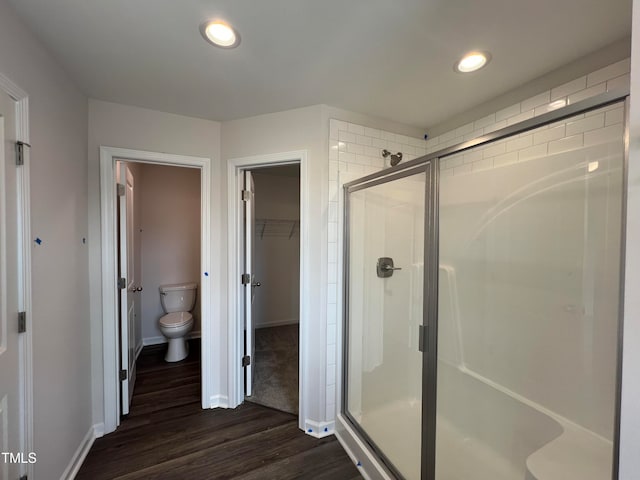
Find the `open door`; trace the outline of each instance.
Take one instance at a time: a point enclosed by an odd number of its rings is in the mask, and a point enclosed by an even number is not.
[[[244,215],[244,274],[242,279],[244,295],[245,329],[245,353],[242,363],[245,368],[245,396],[251,396],[253,387],[253,363],[255,346],[254,341],[255,336],[252,307],[253,301],[253,289],[258,285],[254,281],[253,267],[254,263],[254,237],[255,207],[254,182],[250,171],[244,171],[244,188],[243,193]]]
[[[20,337],[19,296],[18,283],[21,278],[18,273],[18,263],[21,257],[18,245],[18,233],[20,226],[18,220],[18,178],[15,157],[16,135],[15,102],[5,92],[0,92],[0,322],[0,448],[5,456],[0,462],[0,479],[20,478],[23,466],[18,455],[28,455],[23,450],[22,436],[24,432],[22,419],[21,388],[24,371],[20,353]]]
[[[125,162],[120,162],[118,191],[119,211],[119,245],[120,271],[119,280],[120,302],[120,351],[121,409],[121,415],[128,415],[136,377],[135,362],[135,310],[136,292],[142,290],[136,288],[134,246],[134,178],[130,169]]]

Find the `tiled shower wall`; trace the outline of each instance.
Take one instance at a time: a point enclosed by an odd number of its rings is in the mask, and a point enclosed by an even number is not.
[[[327,362],[326,419],[331,420],[336,416],[336,374],[337,354],[340,350],[336,344],[337,330],[341,325],[338,301],[338,228],[339,172],[353,172],[364,175],[376,172],[389,166],[388,158],[382,159],[381,152],[384,148],[394,153],[403,152],[403,162],[437,151],[605,92],[629,87],[630,59],[618,62],[433,138],[426,141],[333,119],[329,123],[329,190],[328,241]],[[545,128],[513,137],[508,141],[449,157],[441,163],[441,175],[458,175],[529,160],[602,142],[619,135],[623,125],[623,109],[619,106],[612,106],[602,111],[594,112]]]

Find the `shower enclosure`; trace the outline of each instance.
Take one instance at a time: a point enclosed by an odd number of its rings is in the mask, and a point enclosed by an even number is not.
[[[368,477],[436,480],[597,480],[617,478],[617,460],[620,321],[626,146],[626,92],[604,94],[344,185],[344,309],[342,399],[338,435]]]

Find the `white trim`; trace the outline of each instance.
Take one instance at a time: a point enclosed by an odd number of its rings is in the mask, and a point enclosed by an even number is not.
[[[162,336],[147,337],[143,338],[142,346],[150,346],[164,344],[168,343],[167,337]],[[187,339],[196,339],[201,338],[201,332],[191,332],[188,336],[187,334]]]
[[[220,263],[219,252],[216,251],[212,263],[211,194],[211,182],[212,162],[210,158],[178,155],[121,148],[100,146],[100,176],[101,244],[101,264],[102,270],[101,281],[102,303],[103,348],[104,423],[105,433],[113,432],[119,424],[120,410],[119,400],[120,384],[118,379],[117,290],[116,280],[117,268],[117,245],[115,221],[116,184],[115,171],[115,159],[129,160],[138,163],[201,168],[201,273],[200,282],[202,345],[202,380],[201,399],[203,408],[210,408],[210,389],[216,384],[211,360],[214,352],[213,326],[219,322],[219,309],[212,309],[212,301],[219,306],[219,294],[212,286],[212,276],[218,272],[212,270],[212,266]]]
[[[229,408],[228,396],[224,395],[214,395],[210,397],[209,408]]]
[[[335,421],[323,422],[316,422],[305,418],[304,425],[305,433],[316,438],[323,438],[335,434]]]
[[[139,357],[140,353],[141,353],[144,346],[143,342],[142,342],[138,345],[137,345],[135,353],[135,356],[136,362]]]
[[[308,155],[306,150],[293,151],[231,159],[227,162],[228,185],[228,273],[229,277],[228,308],[228,403],[231,408],[235,408],[244,401],[244,392],[243,371],[240,360],[243,349],[243,334],[242,323],[238,317],[240,310],[238,302],[242,301],[239,285],[241,263],[239,262],[241,250],[240,220],[241,212],[239,206],[240,191],[239,176],[242,171],[255,167],[274,166],[292,164],[300,164],[300,296],[299,303],[300,307],[299,318],[300,322],[299,343],[300,360],[299,365],[299,428],[305,430],[305,415],[309,408],[311,398],[324,395],[324,392],[305,392],[305,372],[308,371],[309,346],[311,342],[308,338],[309,322],[310,289],[311,281],[309,268],[311,252],[309,248],[311,214],[310,209],[309,194]]]
[[[98,438],[97,431],[98,433],[100,425],[96,424],[96,425],[91,426],[74,454],[70,462],[59,479],[62,480],[73,480],[76,476],[80,469],[96,438]]]
[[[30,168],[30,148],[25,148],[24,165],[17,169],[17,184],[18,242],[18,297],[19,309],[26,312],[26,333],[20,336],[20,345],[21,363],[24,370],[22,377],[23,381],[20,387],[20,392],[22,424],[20,429],[23,452],[33,452],[33,342],[31,260],[31,246]],[[26,92],[6,77],[0,74],[0,88],[16,101],[16,139],[30,145],[29,116],[29,98]],[[28,476],[33,476],[33,464],[26,464],[23,471]]]

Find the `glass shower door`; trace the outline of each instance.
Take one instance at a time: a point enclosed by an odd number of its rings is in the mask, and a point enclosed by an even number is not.
[[[430,164],[419,168],[348,188],[345,205],[347,230],[345,267],[347,271],[345,290],[347,310],[345,359],[346,373],[343,411],[362,436],[384,461],[388,468],[399,478],[419,479],[421,474],[422,418],[422,369],[423,355],[420,351],[420,332],[423,321],[423,303],[425,228],[425,196],[430,170]]]

